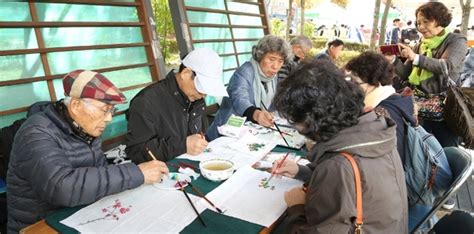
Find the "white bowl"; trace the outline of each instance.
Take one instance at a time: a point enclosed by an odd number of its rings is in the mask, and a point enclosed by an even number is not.
[[[228,160],[224,159],[212,159],[201,162],[199,165],[200,170],[202,175],[206,178],[212,181],[217,182],[222,181],[227,179],[233,174],[234,170],[234,163]]]

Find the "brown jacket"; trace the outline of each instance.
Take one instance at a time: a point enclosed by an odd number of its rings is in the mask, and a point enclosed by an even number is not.
[[[396,147],[395,125],[391,120],[377,117],[373,111],[361,117],[358,124],[340,132],[329,141],[316,144],[308,157],[312,163],[307,166],[300,167],[298,177],[303,180],[308,178],[308,189],[305,204],[293,206],[288,209],[288,218],[285,222],[287,232],[296,233],[353,233],[353,225],[352,220],[356,217],[354,173],[348,160],[337,152],[345,152],[353,154],[361,172],[363,201],[363,233],[408,233],[408,223],[407,198],[403,168]]]

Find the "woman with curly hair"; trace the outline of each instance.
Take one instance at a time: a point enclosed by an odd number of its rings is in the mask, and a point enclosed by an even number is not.
[[[427,2],[416,9],[416,23],[417,29],[423,36],[420,43],[416,44],[413,50],[408,46],[400,44],[402,57],[406,58],[405,64],[402,64],[399,59],[395,60],[396,72],[402,80],[407,80],[411,86],[415,87],[415,95],[420,96],[424,96],[431,94],[438,94],[447,90],[447,79],[451,79],[457,81],[462,68],[464,57],[467,52],[466,38],[459,34],[449,32],[446,28],[452,20],[452,16],[449,9],[442,2]],[[421,119],[422,126],[436,137],[443,147],[454,146],[458,146],[459,141],[459,137],[447,126],[446,121],[439,119],[435,120],[427,116]],[[419,118],[424,114],[423,109],[420,109]]]
[[[358,86],[344,79],[344,74],[328,61],[322,60],[303,66],[280,83],[273,102],[278,112],[297,128],[300,133],[317,142],[307,156],[311,163],[304,167],[286,159],[278,170],[274,165],[273,171],[277,174],[299,179],[307,183],[307,190],[297,187],[285,193],[285,200],[288,206],[288,216],[275,232],[294,233],[354,233],[354,219],[356,215],[355,190],[354,174],[350,162],[340,154],[344,152],[351,154],[357,163],[361,175],[363,207],[363,232],[372,233],[407,233],[407,198],[403,168],[396,147],[395,125],[390,119],[379,117],[372,111],[364,114],[364,94]],[[275,165],[281,164],[280,159]]]
[[[289,44],[281,38],[271,35],[267,35],[258,41],[257,45],[253,47],[252,58],[237,69],[231,78],[227,90],[229,97],[224,98],[215,119],[207,131],[206,135],[209,141],[219,137],[217,127],[225,124],[231,115],[244,116],[249,120],[260,125],[268,127],[273,126],[273,116],[263,107],[270,107],[272,99],[276,90],[277,82],[277,74],[285,61],[290,61],[293,56]]]

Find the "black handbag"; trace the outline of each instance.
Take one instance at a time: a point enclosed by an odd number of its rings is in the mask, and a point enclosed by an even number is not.
[[[443,75],[447,78],[447,89],[446,93],[447,95],[444,107],[444,114],[443,116],[446,122],[449,127],[453,131],[458,135],[463,138],[464,147],[471,149],[474,149],[474,123],[473,119],[474,113],[474,88],[466,87],[459,87],[453,80],[449,78],[448,73],[447,67],[445,63],[443,63],[444,67],[443,71]]]

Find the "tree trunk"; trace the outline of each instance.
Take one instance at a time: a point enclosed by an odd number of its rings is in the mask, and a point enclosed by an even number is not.
[[[303,35],[304,33],[305,15],[304,17],[305,9],[305,0],[301,0],[301,29],[299,35]]]
[[[381,0],[376,0],[375,3],[375,5],[373,17],[373,23],[371,32],[370,43],[370,49],[374,50],[376,42],[376,36],[378,25],[380,10]]]
[[[289,40],[290,36],[290,31],[291,25],[293,21],[293,15],[294,17],[292,5],[293,5],[293,0],[289,0],[289,8],[287,13],[287,17],[286,34],[286,39]]]
[[[461,34],[465,36],[467,36],[467,31],[469,27],[469,22],[471,7],[471,0],[466,0],[466,2],[464,5],[464,0],[460,0],[460,2],[462,10],[462,15],[461,30]]]
[[[387,21],[388,16],[391,4],[391,0],[386,0],[385,5],[385,6],[382,18],[381,25],[380,36],[379,41],[379,45],[383,45],[385,42],[386,27]]]

